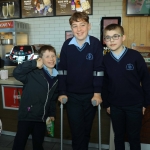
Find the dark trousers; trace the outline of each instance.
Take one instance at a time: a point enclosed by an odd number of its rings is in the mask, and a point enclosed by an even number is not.
[[[115,136],[114,140],[115,144],[115,150],[125,150],[124,140],[125,136],[125,133],[127,133],[128,138],[130,146],[130,150],[141,150],[140,139],[140,134],[142,122],[142,104],[138,104],[138,105],[122,107],[111,106],[110,109],[110,115],[112,122],[114,132]]]
[[[90,134],[94,117],[96,112],[96,107],[93,107],[92,103],[91,105],[91,100],[93,96],[93,94],[78,94],[68,93],[68,101],[66,104],[66,106],[67,114],[70,126],[72,137],[72,144],[73,150],[88,150],[88,145],[90,137]]]
[[[12,150],[24,150],[25,148],[26,143],[28,139],[28,137],[31,133],[32,137],[33,150],[44,150],[42,145],[44,140],[46,126],[44,122],[40,122],[24,121],[19,121],[18,123],[16,137],[15,135],[14,144]]]

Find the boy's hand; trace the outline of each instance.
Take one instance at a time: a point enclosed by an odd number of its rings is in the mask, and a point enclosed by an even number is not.
[[[96,100],[97,106],[101,103],[102,103],[102,101],[101,94],[99,93],[94,93],[94,95],[92,99],[91,100],[91,101]]]
[[[42,69],[43,65],[43,61],[42,58],[38,58],[37,61],[37,67],[40,69]]]
[[[109,115],[110,113],[110,108],[109,106],[106,110]]]
[[[145,114],[146,108],[144,106],[142,110],[143,116]]]
[[[62,99],[64,98],[65,100],[66,98],[68,102],[68,97],[66,95],[62,95],[58,97],[58,102],[59,100],[62,104]]]
[[[54,117],[50,117],[50,120],[53,121],[56,119]]]

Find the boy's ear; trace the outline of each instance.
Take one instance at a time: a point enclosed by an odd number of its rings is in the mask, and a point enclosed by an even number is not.
[[[127,36],[123,35],[123,41],[127,38],[125,37]]]
[[[88,28],[90,31],[91,27],[91,23],[88,24]]]

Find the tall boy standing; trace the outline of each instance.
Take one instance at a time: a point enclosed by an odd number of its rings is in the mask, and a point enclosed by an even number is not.
[[[141,150],[140,141],[140,133],[142,121],[142,110],[144,115],[144,113],[147,105],[150,104],[150,75],[148,69],[144,60],[140,53],[136,51],[123,46],[123,42],[125,39],[124,30],[122,26],[115,24],[109,24],[104,30],[104,39],[107,46],[112,51],[104,56],[104,66],[105,70],[104,74],[104,86],[102,94],[105,107],[106,107],[111,119],[114,131],[115,137],[115,150],[125,150],[124,140],[125,132],[127,132],[128,138],[130,145],[130,150]]]
[[[92,106],[91,101],[96,99],[97,105],[102,102],[101,95],[100,96],[101,90],[103,73],[102,64],[102,60],[103,56],[102,51],[102,46],[100,42],[97,38],[88,35],[90,28],[89,19],[88,15],[84,12],[76,12],[70,17],[69,21],[74,37],[69,39],[65,41],[62,47],[60,57],[60,62],[58,66],[59,76],[58,75],[59,81],[59,93],[60,95],[58,99],[61,103],[63,98],[67,98],[69,100],[66,104],[67,113],[70,126],[72,135],[72,144],[73,150],[88,150],[88,145],[90,137],[90,133],[92,125],[96,110],[96,108]]]

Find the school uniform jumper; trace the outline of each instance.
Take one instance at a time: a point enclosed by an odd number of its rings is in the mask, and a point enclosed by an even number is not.
[[[124,52],[119,59],[115,58],[112,52],[105,55],[103,61],[105,69],[104,74],[104,81],[102,93],[103,103],[106,108],[110,107],[110,115],[112,122],[113,127],[115,134],[115,150],[125,150],[124,143],[124,138],[125,132],[127,132],[128,138],[130,145],[131,150],[141,150],[140,143],[140,134],[142,119],[142,107],[145,107],[150,104],[150,75],[148,69],[144,60],[140,53],[135,50],[125,48]]]
[[[58,95],[57,88],[57,81],[58,83],[57,77],[50,78],[50,77],[44,69],[39,69],[35,66],[37,66],[36,60],[31,60],[33,61],[28,61],[18,65],[13,71],[13,75],[15,78],[23,83],[23,92],[21,98],[18,114],[18,120],[17,133],[14,141],[13,150],[24,150],[28,137],[31,133],[32,136],[33,150],[43,150],[42,143],[43,143],[46,129],[46,121],[47,117],[52,116],[56,117],[55,116],[56,108],[56,103]]]
[[[90,137],[90,133],[92,125],[96,110],[96,107],[92,107],[91,100],[94,93],[101,93],[102,81],[103,73],[102,60],[103,56],[102,51],[102,47],[100,41],[96,38],[92,36],[88,36],[85,42],[82,47],[77,46],[77,43],[75,37],[69,39],[65,41],[62,47],[60,57],[60,63],[58,64],[58,68],[59,76],[58,74],[59,84],[58,88],[59,92],[59,95],[68,95],[68,101],[66,104],[67,113],[70,126],[72,135],[72,144],[73,150],[88,150],[88,145]]]

